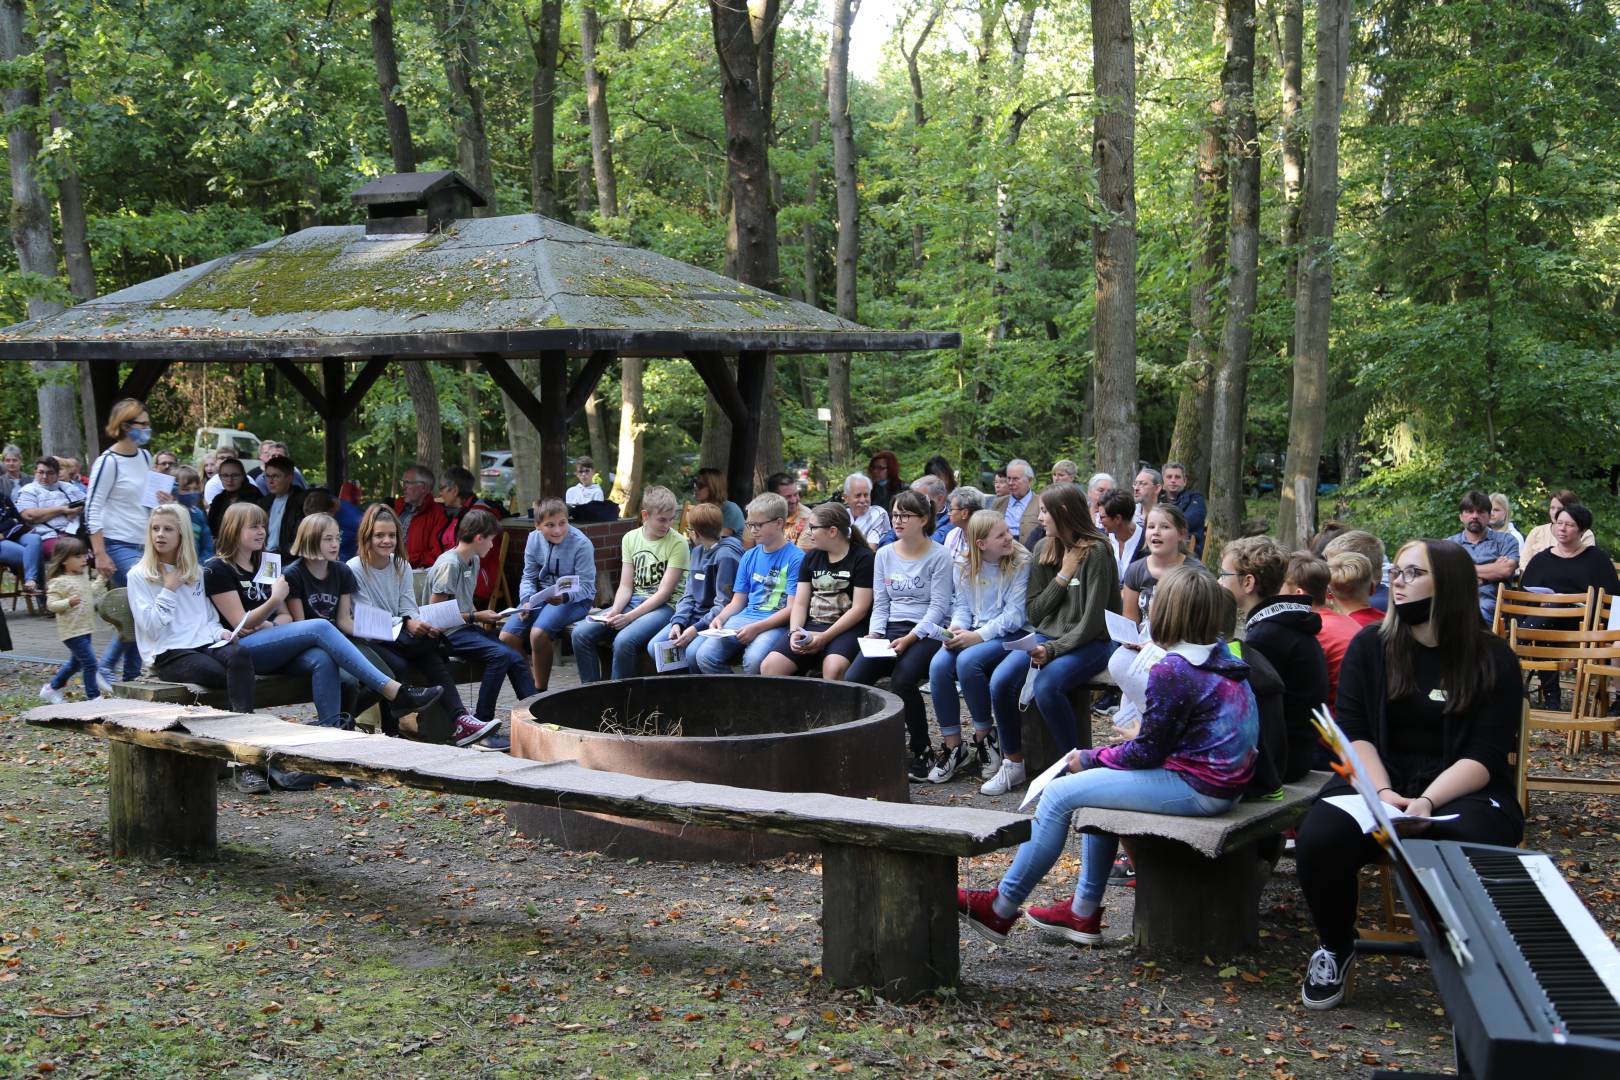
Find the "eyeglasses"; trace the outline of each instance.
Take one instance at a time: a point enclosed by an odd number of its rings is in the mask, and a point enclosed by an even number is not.
[[[773,522],[782,521],[786,519],[780,518],[770,519],[763,521],[751,521],[745,522],[745,528],[758,530]]]
[[[1431,571],[1415,565],[1403,567],[1399,566],[1392,566],[1388,573],[1388,579],[1391,584],[1397,584],[1401,583],[1410,584],[1415,582],[1421,578],[1429,575]]]
[[[908,512],[891,512],[891,522],[897,523],[910,520],[919,519],[919,516]]]

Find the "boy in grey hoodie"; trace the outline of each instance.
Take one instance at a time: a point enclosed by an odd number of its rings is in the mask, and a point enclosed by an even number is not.
[[[658,646],[673,639],[684,650],[689,670],[696,673],[698,669],[693,658],[696,650],[689,648],[698,632],[708,627],[713,618],[731,600],[737,568],[743,553],[741,542],[734,536],[722,537],[723,515],[720,507],[710,503],[698,503],[687,507],[687,533],[691,542],[688,588],[677,605],[669,625],[649,642],[648,653],[656,659]]]

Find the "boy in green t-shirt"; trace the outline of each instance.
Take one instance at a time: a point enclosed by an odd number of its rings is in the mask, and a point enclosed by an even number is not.
[[[649,641],[670,622],[676,602],[683,596],[690,552],[683,538],[672,530],[678,503],[670,489],[655,485],[644,489],[641,508],[642,525],[622,538],[620,582],[613,603],[606,609],[575,624],[571,640],[582,684],[602,679],[597,646],[611,639],[613,656],[610,676],[616,679],[635,677],[639,658],[646,652]]]

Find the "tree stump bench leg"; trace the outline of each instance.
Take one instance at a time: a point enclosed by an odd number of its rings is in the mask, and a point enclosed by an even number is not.
[[[111,844],[116,854],[143,857],[172,857],[207,860],[217,856],[216,763],[213,759],[113,740],[109,749],[109,831]]]
[[[823,973],[831,984],[844,987],[870,986],[892,1000],[909,1000],[957,983],[959,971],[959,932],[955,900],[957,861],[954,856],[888,851],[876,848],[823,842]]]
[[[1259,900],[1272,866],[1256,842],[1241,845],[1211,860],[1182,843],[1157,837],[1139,836],[1121,839],[1136,868],[1134,931],[1137,946],[1148,953],[1194,958],[1207,955],[1218,960],[1259,946]]]

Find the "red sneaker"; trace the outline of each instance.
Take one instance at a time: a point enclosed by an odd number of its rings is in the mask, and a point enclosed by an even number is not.
[[[968,922],[969,926],[986,939],[998,944],[1006,941],[1008,933],[1017,920],[1017,915],[1006,919],[995,912],[993,903],[998,894],[997,890],[966,890],[958,888],[958,911]]]
[[[1032,907],[1023,913],[1023,917],[1039,929],[1043,934],[1081,944],[1093,945],[1102,943],[1102,909],[1087,917],[1077,916],[1072,910],[1072,896],[1046,907]]]

